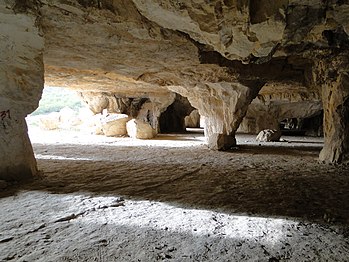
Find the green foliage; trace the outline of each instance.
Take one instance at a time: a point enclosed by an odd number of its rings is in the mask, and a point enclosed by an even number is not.
[[[84,106],[81,100],[75,91],[70,90],[62,88],[52,87],[45,87],[43,91],[42,97],[39,103],[39,108],[30,115],[36,115],[47,114],[53,112],[58,112],[65,107],[69,107],[74,110],[78,111],[82,107]]]

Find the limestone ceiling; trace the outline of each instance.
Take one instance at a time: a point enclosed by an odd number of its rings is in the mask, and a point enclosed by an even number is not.
[[[97,90],[124,93],[135,92],[140,95],[150,93],[167,94],[168,90],[165,86],[194,86],[198,83],[207,83],[245,81],[280,82],[293,82],[308,87],[312,85],[311,72],[312,58],[343,46],[348,43],[349,5],[338,4],[334,1],[276,1],[265,0],[261,1],[220,0],[212,1],[193,0],[189,1],[151,0],[94,0],[59,0],[41,0],[40,8],[41,18],[40,22],[45,40],[45,78],[47,84],[91,91]]]

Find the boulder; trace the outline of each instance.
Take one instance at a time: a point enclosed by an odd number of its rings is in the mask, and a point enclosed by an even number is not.
[[[81,124],[82,122],[78,115],[78,112],[75,111],[69,107],[65,107],[61,109],[59,113],[60,115],[60,120],[59,118],[60,124],[60,128],[69,130]]]
[[[129,121],[128,121],[126,125],[127,129],[127,132],[130,137],[140,139],[150,139],[155,137],[157,132],[156,131],[156,130],[152,128],[152,127],[149,123],[139,120],[133,119]]]
[[[193,110],[189,115],[185,117],[185,125],[186,127],[193,128],[200,127],[200,116],[198,110]]]
[[[59,129],[60,123],[60,113],[58,112],[53,112],[51,113],[46,115],[42,115],[40,118],[39,127],[46,130],[52,130]]]
[[[109,114],[103,119],[102,120],[102,127],[103,133],[107,136],[122,136],[127,135],[126,124],[130,119],[131,118],[127,115],[123,114]]]
[[[279,141],[281,136],[281,131],[279,130],[266,129],[261,131],[259,131],[261,132],[257,135],[256,140],[262,142],[266,142]]]

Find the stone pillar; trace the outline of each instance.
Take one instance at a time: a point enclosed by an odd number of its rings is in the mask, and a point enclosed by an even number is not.
[[[328,163],[341,163],[349,161],[349,76],[348,63],[341,59],[341,62],[336,66],[337,70],[328,73],[332,77],[324,83],[322,92],[324,113],[324,146],[320,154],[319,159],[321,162]]]
[[[188,99],[193,106],[199,110],[200,115],[205,117],[205,135],[207,139],[208,147],[215,150],[227,150],[236,145],[235,133],[239,126],[247,111],[248,107],[251,102],[257,95],[263,84],[255,83],[248,86],[238,83],[219,82],[221,83],[213,83],[199,84],[192,88],[188,87],[171,87],[171,90],[175,91],[188,98]]]
[[[18,180],[33,177],[37,172],[36,163],[31,144],[28,137],[25,116],[37,108],[43,87],[44,83],[44,71],[42,54],[43,50],[43,38],[39,36],[39,32],[35,24],[36,17],[25,14],[15,14],[11,9],[12,6],[7,6],[4,1],[0,1],[0,106],[0,179],[11,180]]]

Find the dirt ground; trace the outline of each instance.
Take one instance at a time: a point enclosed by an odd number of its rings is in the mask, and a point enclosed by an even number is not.
[[[135,140],[128,138],[114,138],[64,131],[46,132],[32,126],[29,131],[41,174],[38,178],[24,184],[10,185],[0,193],[0,261],[233,261],[349,261],[349,166],[330,166],[317,163],[317,158],[322,146],[322,138],[282,137],[285,142],[256,143],[252,135],[237,135],[239,146],[228,152],[218,152],[207,149],[202,133],[197,131],[179,135],[162,135],[152,140]]]

